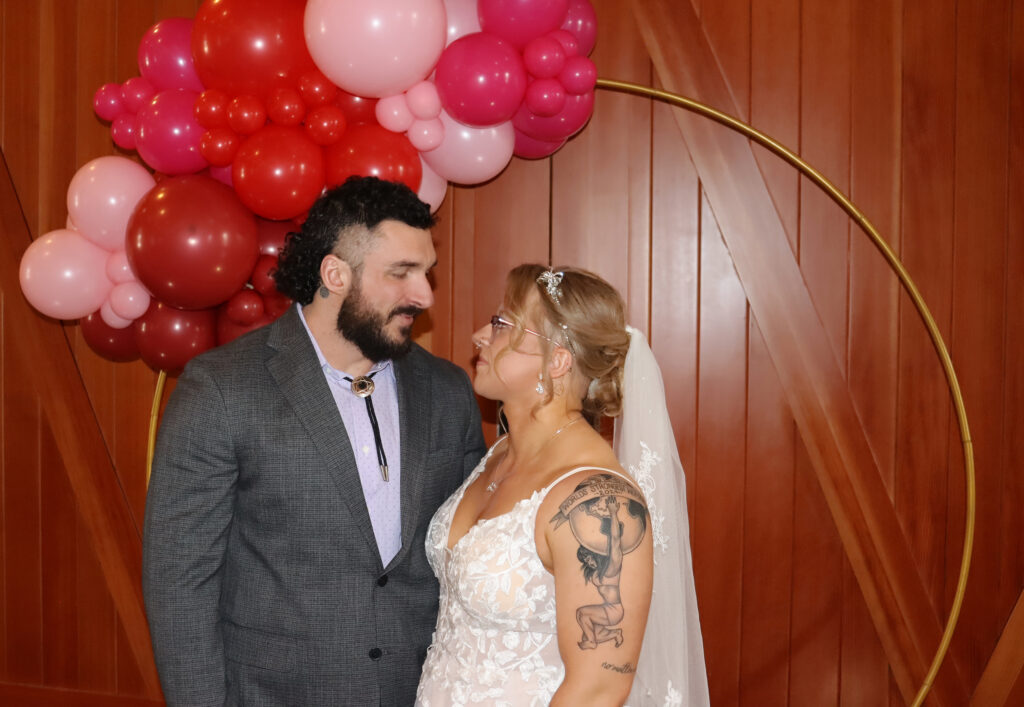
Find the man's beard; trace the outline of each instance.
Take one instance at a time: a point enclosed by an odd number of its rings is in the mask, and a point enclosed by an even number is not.
[[[385,330],[386,325],[396,316],[406,314],[417,317],[423,310],[413,306],[396,307],[385,317],[371,309],[362,297],[361,282],[357,279],[341,307],[337,319],[337,329],[347,340],[356,345],[364,356],[375,363],[388,359],[400,358],[408,353],[412,347],[411,326],[405,327],[399,330],[400,340],[390,339]]]

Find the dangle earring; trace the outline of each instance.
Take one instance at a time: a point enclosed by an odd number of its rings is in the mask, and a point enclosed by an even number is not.
[[[545,395],[545,388],[543,384],[543,377],[542,373],[538,373],[538,381],[536,385],[535,389],[538,395]]]

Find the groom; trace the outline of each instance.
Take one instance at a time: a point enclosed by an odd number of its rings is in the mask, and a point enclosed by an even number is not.
[[[171,397],[160,430],[146,506],[143,587],[157,665],[168,705],[411,705],[437,612],[438,586],[424,553],[425,534],[433,512],[475,466],[484,451],[479,412],[466,374],[410,342],[413,319],[434,302],[427,275],[435,263],[429,208],[405,186],[369,178],[353,178],[319,199],[282,254],[275,277],[279,289],[299,303],[276,322],[191,361]]]

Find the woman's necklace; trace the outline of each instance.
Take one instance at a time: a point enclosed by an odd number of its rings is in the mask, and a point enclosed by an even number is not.
[[[584,417],[580,416],[559,427],[553,434],[544,441],[533,455],[528,459],[526,463],[532,462],[549,443],[563,431]],[[493,480],[485,487],[486,492],[493,493],[498,487],[512,473],[508,473],[499,479]]]

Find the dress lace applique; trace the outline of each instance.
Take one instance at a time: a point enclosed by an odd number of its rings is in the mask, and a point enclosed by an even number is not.
[[[642,450],[638,464],[628,466],[628,471],[641,489],[647,502],[648,510],[652,523],[652,536],[654,547],[665,553],[668,549],[668,537],[664,530],[664,515],[656,506],[654,500],[655,483],[652,471],[661,461],[659,455],[651,450],[646,443],[641,441],[640,446]]]

